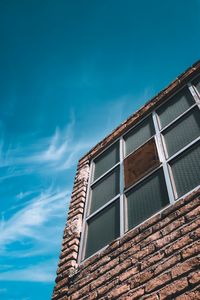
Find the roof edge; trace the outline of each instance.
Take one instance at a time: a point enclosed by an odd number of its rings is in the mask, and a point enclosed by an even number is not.
[[[103,150],[112,143],[120,136],[128,130],[136,123],[146,115],[152,111],[157,105],[165,101],[168,97],[174,93],[185,84],[185,82],[192,78],[192,77],[196,75],[200,69],[200,60],[197,60],[192,66],[188,68],[182,73],[166,87],[163,89],[152,98],[145,103],[142,107],[137,110],[118,126],[109,134],[93,147],[82,157],[79,160],[79,165],[84,163],[86,161],[91,160],[95,156],[101,151]]]

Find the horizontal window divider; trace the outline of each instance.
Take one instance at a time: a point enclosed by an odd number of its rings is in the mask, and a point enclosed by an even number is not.
[[[167,162],[168,163],[169,163],[178,156],[191,147],[200,141],[200,136],[194,140],[181,149],[165,161]]]
[[[160,165],[150,172],[143,177],[135,183],[129,187],[124,190],[124,194],[125,194],[133,188],[139,184],[144,180],[153,174],[161,168],[163,167],[162,162]]]
[[[185,115],[190,112],[193,108],[197,106],[197,103],[195,103],[191,106],[185,111],[183,113],[177,117],[172,121],[160,130],[160,133],[164,133],[162,132],[164,131],[169,128],[169,127],[175,123]],[[159,116],[158,117],[159,119]]]
[[[92,186],[96,184],[98,182],[104,177],[114,170],[116,168],[119,166],[120,166],[120,160],[118,163],[114,165],[114,166],[104,173],[94,181],[92,182],[90,186],[91,186],[92,189]]]
[[[116,201],[116,200],[120,198],[120,193],[118,194],[106,203],[91,214],[86,217],[85,220],[87,221],[97,214],[108,206],[112,203]]]
[[[143,143],[139,146],[126,156],[125,155],[124,160],[129,157],[129,156],[135,152],[149,141],[153,138],[155,138],[156,134],[153,135]]]

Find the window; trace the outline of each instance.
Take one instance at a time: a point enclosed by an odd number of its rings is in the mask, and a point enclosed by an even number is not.
[[[86,210],[84,218],[84,229],[81,242],[81,261],[92,255],[104,247],[117,237],[122,236],[125,232],[138,225],[168,205],[173,203],[179,198],[200,185],[200,119],[199,100],[200,102],[199,88],[200,77],[186,86],[137,124],[99,155],[92,161],[87,200]]]

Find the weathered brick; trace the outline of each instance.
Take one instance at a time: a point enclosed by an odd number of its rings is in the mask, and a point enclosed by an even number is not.
[[[139,234],[139,230],[140,229],[136,228],[131,230],[127,233],[121,238],[119,243],[121,244],[119,245],[123,245],[126,241],[127,242]]]
[[[141,245],[135,245],[133,246],[129,249],[127,251],[121,252],[120,250],[120,261],[123,261],[129,257],[134,255],[134,254],[139,252],[141,247],[139,246]]]
[[[115,278],[115,279],[108,283],[104,285],[99,287],[97,290],[98,297],[102,297],[105,293],[109,292],[112,288],[116,287],[118,283],[118,278]]]
[[[119,265],[119,258],[115,258],[117,259],[114,259],[106,263],[105,265],[98,269],[98,273],[101,274],[105,273],[105,272],[110,270],[116,266]]]
[[[180,231],[175,231],[171,233],[166,236],[164,236],[164,237],[160,239],[155,242],[155,247],[156,245],[157,249],[160,249],[168,245],[178,238],[179,236],[180,238]]]
[[[128,270],[124,270],[126,271],[124,272],[123,273],[119,275],[119,279],[122,283],[124,281],[133,275],[137,273],[138,273],[138,267],[132,267]]]
[[[145,295],[144,294],[144,289],[143,287],[141,288],[137,288],[139,289],[132,290],[125,295],[123,295],[123,300],[127,300],[131,299],[132,300],[141,299],[141,296]]]
[[[200,253],[200,241],[198,241],[194,243],[188,247],[184,248],[181,252],[181,254],[184,259],[192,256],[196,254]]]
[[[171,280],[171,275],[168,271],[168,273],[165,273],[159,276],[157,276],[149,281],[146,285],[145,290],[146,292],[150,292],[154,290],[159,288],[167,283]]]
[[[66,286],[69,282],[69,281],[68,277],[65,278],[57,282],[55,289],[55,291],[59,290],[61,287]]]
[[[172,278],[174,278],[188,272],[188,271],[192,271],[193,269],[198,267],[199,265],[200,267],[200,259],[197,257],[193,257],[195,258],[192,258],[188,260],[178,264],[171,270]]]
[[[181,258],[180,254],[175,254],[177,255],[174,255],[166,260],[162,261],[161,264],[158,265],[154,270],[155,275],[156,275],[170,268],[174,265],[181,260]]]
[[[184,216],[182,217],[177,220],[175,220],[166,226],[161,230],[162,235],[166,235],[178,228],[185,223],[185,219]]]
[[[127,270],[132,264],[132,260],[130,259],[128,259],[126,260],[120,264],[118,265],[114,268],[109,271],[109,276],[110,274],[111,278],[124,271],[125,270]]]
[[[92,272],[98,269],[106,264],[111,261],[111,260],[110,256],[102,256],[104,257],[100,257],[98,261],[96,261],[93,265],[92,264],[90,268],[91,272]]]
[[[75,251],[73,252],[78,252],[78,246],[77,245],[73,245],[70,247],[65,248],[67,249],[63,249],[61,250],[60,259],[61,260],[69,254],[71,253],[69,252]]]
[[[72,250],[71,253],[69,253],[61,259],[60,260],[58,266],[59,264],[59,267],[63,265],[65,263],[71,260],[76,260],[78,255],[78,253]]]
[[[138,274],[134,275],[129,279],[128,280],[129,284],[130,282],[131,289],[133,289],[139,286],[140,285],[141,285],[150,279],[154,276],[154,274],[152,270],[147,270],[145,271],[144,271]]]
[[[200,206],[197,207],[186,215],[186,220],[189,221],[193,220],[194,219],[198,216],[200,215]]]
[[[90,292],[90,286],[88,285],[83,288],[74,293],[70,296],[70,300],[75,300],[79,299],[84,296]]]
[[[188,282],[187,279],[183,278],[184,279],[177,280],[163,288],[159,291],[159,294],[160,300],[167,299],[173,299],[176,295],[178,293],[181,291],[185,290],[188,286]]]
[[[177,300],[195,300],[200,299],[200,290],[195,290],[193,291],[189,291],[175,298]]]
[[[193,273],[188,276],[188,280],[190,284],[195,284],[200,283],[200,271],[197,271]]]
[[[109,274],[105,274],[99,277],[95,280],[92,282],[92,289],[96,289],[100,286],[106,283],[110,278]]]
[[[130,289],[130,286],[128,284],[124,284],[119,286],[118,286],[110,292],[108,293],[107,298],[108,299],[117,299],[117,297],[118,297],[126,292]]]
[[[182,229],[181,227],[181,234],[184,235],[190,232],[192,232],[192,231],[200,226],[200,218],[196,220],[191,222],[190,224],[186,224]]]
[[[168,245],[166,249],[164,250],[167,255],[170,255],[180,249],[189,244],[193,241],[189,235],[182,237],[176,241],[172,244]]]
[[[96,300],[97,298],[97,293],[98,292],[94,291],[92,292],[91,292],[86,296],[82,299],[84,300]]]
[[[140,251],[136,252],[137,253],[133,256],[137,259],[140,260],[145,257],[146,257],[151,254],[155,251],[155,247],[153,243],[150,244],[146,247]]]
[[[196,208],[195,207],[199,205],[199,201],[198,198],[194,198],[194,199],[185,205],[184,205],[180,208],[177,210],[177,215],[181,215],[186,214],[192,210]]]
[[[149,257],[150,256],[144,257],[146,258],[141,261],[141,270],[142,270],[156,263],[164,258],[164,252],[162,251],[163,252],[158,252],[155,254]]]

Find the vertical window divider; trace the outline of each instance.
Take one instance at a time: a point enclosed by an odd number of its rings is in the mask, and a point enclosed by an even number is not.
[[[191,83],[188,83],[187,85],[189,90],[193,97],[199,109],[200,109],[200,98],[198,94],[195,89]]]
[[[170,203],[172,204],[175,202],[174,193],[172,187],[171,179],[167,163],[165,157],[164,151],[162,143],[160,130],[156,112],[155,111],[152,113],[153,121],[154,125],[156,134],[155,136],[155,140],[158,152],[159,158],[163,166],[163,170],[166,184],[169,198]]]
[[[124,215],[124,197],[123,193],[124,189],[124,170],[123,166],[124,154],[124,143],[123,136],[121,136],[120,139],[119,147],[120,159],[120,236],[123,236],[125,230],[124,227],[125,227],[124,220],[125,216]]]

